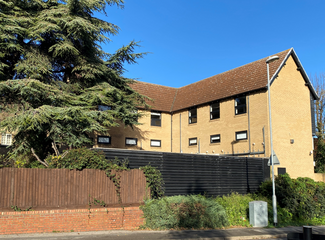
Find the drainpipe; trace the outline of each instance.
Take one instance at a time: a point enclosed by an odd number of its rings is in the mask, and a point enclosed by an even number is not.
[[[221,155],[223,156],[240,156],[255,155],[264,154],[264,156],[266,156],[265,147],[265,130],[264,132],[265,125],[262,130],[263,132],[263,151],[251,152],[250,149],[247,153],[243,152],[245,153],[240,153],[226,154]]]
[[[172,126],[173,120],[173,113],[171,113],[171,153],[172,151],[173,139],[172,132],[173,134],[172,128],[173,124]]]
[[[181,138],[181,112],[180,114],[180,153],[182,153],[182,149]]]
[[[249,101],[249,96],[247,96],[247,100],[248,104],[247,103],[248,111],[248,131],[249,137],[248,135],[249,139],[248,137],[249,141],[249,154],[251,151],[251,143],[250,128],[250,116]]]

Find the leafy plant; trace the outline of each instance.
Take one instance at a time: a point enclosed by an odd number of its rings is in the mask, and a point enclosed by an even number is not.
[[[234,192],[232,193],[227,195],[221,196],[216,198],[216,202],[222,206],[223,206],[226,212],[230,226],[246,226],[246,227],[250,226],[249,217],[249,202],[254,201],[254,196],[250,194],[242,195]]]
[[[201,195],[190,195],[188,196],[181,196],[165,197],[158,199],[153,199],[145,201],[145,205],[139,207],[143,210],[145,221],[144,228],[159,229],[177,229],[182,228],[191,229],[214,228],[220,228],[228,225],[227,217],[224,208],[211,198],[207,198]]]
[[[133,126],[139,124],[137,120],[143,114],[135,111],[139,106],[147,107],[146,101],[147,97],[141,95],[130,87],[134,80],[123,77],[125,71],[124,64],[133,64],[147,53],[135,53],[134,49],[139,46],[137,42],[133,41],[111,53],[104,52],[100,44],[110,42],[109,36],[117,35],[119,29],[116,25],[95,17],[96,13],[104,13],[107,6],[124,7],[124,0],[118,0],[84,1],[70,0],[32,1],[0,0],[0,36],[1,40],[0,49],[0,111],[8,115],[0,123],[0,131],[15,133],[10,151],[16,156],[22,153],[30,153],[32,147],[42,160],[52,151],[50,143],[54,142],[72,147],[81,147],[91,142],[89,135],[95,131],[99,133],[107,133],[108,129],[120,125]],[[98,105],[111,106],[111,110],[103,111],[98,111]]]
[[[304,220],[322,217],[325,215],[325,183],[320,182],[316,182],[309,178],[303,178],[291,179],[288,174],[286,174],[277,176],[275,180],[276,188],[276,193],[278,204],[281,208],[285,209],[292,214],[292,220]],[[263,183],[260,187],[259,193],[271,200],[272,194],[272,185],[271,180],[267,182]]]
[[[151,197],[154,198],[159,198],[163,196],[164,196],[164,182],[160,171],[156,168],[151,166],[152,165],[146,165],[148,166],[140,167],[140,169],[144,172],[146,179],[147,183],[147,187],[150,189]]]
[[[21,212],[22,211],[33,211],[32,208],[33,207],[29,207],[26,209],[22,209],[15,205],[16,206],[11,206],[11,208],[15,211]]]
[[[14,165],[14,161],[11,159],[5,154],[0,154],[0,168],[7,167],[13,167]]]

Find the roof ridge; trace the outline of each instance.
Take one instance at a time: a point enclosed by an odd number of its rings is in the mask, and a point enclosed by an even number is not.
[[[176,89],[176,90],[180,88],[178,88],[172,87],[159,84],[152,83],[141,81],[135,80],[135,83],[138,83],[136,82],[141,83],[152,85],[160,86],[168,88]]]
[[[294,48],[290,48],[290,49],[285,50],[268,56],[252,62],[242,65],[232,69],[226,71],[203,79],[195,82],[193,83],[188,84],[179,88],[179,89],[182,88],[192,85],[211,78],[217,76],[228,73],[229,72],[230,72],[235,70],[249,65],[263,60],[271,56],[282,53],[288,51],[292,50]]]

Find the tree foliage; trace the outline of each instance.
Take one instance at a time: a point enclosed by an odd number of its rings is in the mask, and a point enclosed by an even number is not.
[[[325,158],[325,123],[324,125],[325,119],[325,73],[311,77],[312,82],[319,97],[320,98],[315,101],[315,106],[316,128],[316,135],[317,139],[315,139],[315,148],[314,155],[315,167],[315,171],[316,173],[320,173],[324,172]]]
[[[95,12],[105,13],[105,7],[114,5],[123,9],[123,0],[5,0],[0,0],[0,111],[2,112],[1,131],[15,133],[12,149],[13,155],[28,151],[33,147],[42,158],[50,151],[52,142],[63,144],[73,147],[79,147],[90,142],[89,134],[93,132],[107,133],[108,129],[121,123],[132,126],[138,124],[137,119],[142,116],[136,110],[138,106],[146,107],[145,97],[134,91],[130,86],[134,80],[123,77],[125,63],[132,64],[139,58],[143,57],[143,53],[134,53],[134,48],[139,45],[133,41],[111,54],[103,51],[100,44],[110,41],[109,37],[118,33],[118,26],[94,17]],[[103,111],[98,111],[98,105],[111,106],[111,110]]]

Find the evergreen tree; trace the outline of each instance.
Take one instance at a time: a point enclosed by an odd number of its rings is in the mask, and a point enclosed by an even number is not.
[[[145,54],[134,53],[134,48],[138,46],[136,42],[132,41],[112,54],[103,51],[100,44],[110,41],[109,36],[117,34],[119,29],[116,25],[99,19],[92,15],[96,12],[105,13],[105,7],[113,5],[123,9],[123,0],[0,0],[0,108],[1,114],[0,131],[14,133],[14,139],[11,151],[13,155],[29,152],[32,147],[42,158],[50,151],[52,142],[63,144],[73,147],[79,147],[90,142],[89,134],[93,132],[107,133],[108,129],[121,123],[127,125],[133,126],[137,124],[137,119],[142,116],[135,110],[140,106],[146,107],[145,97],[134,91],[130,86],[134,80],[123,77],[125,63],[134,63]],[[99,111],[98,105],[111,106],[111,110]]]

